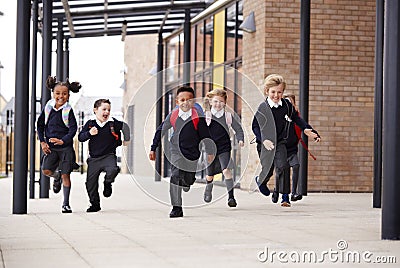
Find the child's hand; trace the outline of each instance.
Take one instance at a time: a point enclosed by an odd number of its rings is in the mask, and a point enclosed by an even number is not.
[[[50,138],[49,141],[50,142],[54,144],[55,145],[62,145],[64,144],[63,140],[56,138]]]
[[[238,145],[241,147],[244,147],[244,142],[243,141],[239,141]]]
[[[46,155],[50,153],[51,153],[51,151],[48,144],[45,142],[41,142],[40,145],[41,143],[41,147],[44,154]]]
[[[152,161],[155,161],[156,159],[156,152],[154,151],[150,151],[149,155],[149,159]]]
[[[209,154],[208,153],[207,158],[208,163],[212,163],[214,161],[215,155],[211,154]]]
[[[92,136],[99,134],[98,133],[98,129],[96,127],[92,127],[89,132]]]
[[[264,140],[263,144],[266,149],[269,150],[269,151],[274,149],[274,145],[273,142],[267,139],[265,140]]]
[[[313,130],[311,129],[305,129],[304,132],[308,137],[313,138],[315,142],[320,142],[321,138],[317,133],[313,132]]]

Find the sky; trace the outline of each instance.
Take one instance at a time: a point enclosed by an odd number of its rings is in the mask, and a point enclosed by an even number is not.
[[[71,99],[72,104],[82,95],[87,96],[122,96],[123,91],[120,87],[123,82],[124,77],[123,73],[124,67],[124,44],[119,36],[112,37],[78,38],[72,38],[69,43],[70,61],[70,68],[69,75],[70,81],[78,81],[83,85],[80,93],[76,94],[72,94]],[[10,1],[2,0],[0,3],[0,11],[5,14],[0,17],[0,61],[4,68],[0,70],[0,93],[8,100],[15,95],[15,62],[16,40],[16,15],[17,1]],[[41,86],[41,36],[38,34],[38,60],[37,70],[38,74],[37,97],[40,98]],[[52,46],[52,75],[56,75],[56,71],[55,67],[56,61],[56,43],[54,39]],[[31,76],[31,67],[29,73]]]

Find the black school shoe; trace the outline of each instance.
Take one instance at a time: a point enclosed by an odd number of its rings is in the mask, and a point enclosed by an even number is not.
[[[103,193],[104,197],[110,197],[112,193],[112,183],[108,182],[104,182],[104,186]]]
[[[101,210],[101,208],[99,204],[93,205],[93,204],[85,211],[89,213],[93,212],[97,212]]]
[[[228,200],[228,206],[231,207],[236,207],[237,205],[237,203],[234,197],[230,198]]]
[[[80,166],[78,163],[74,162],[73,165],[73,170],[77,170],[81,167]]]
[[[297,201],[301,200],[302,199],[302,195],[297,194],[293,194],[292,193],[291,198],[290,200],[294,202]]]
[[[277,203],[279,198],[279,193],[274,189],[273,193],[272,194],[272,201],[273,203]]]
[[[170,218],[174,218],[183,217],[183,212],[182,207],[174,207],[171,211],[169,215]]]
[[[62,208],[62,213],[72,213],[72,210],[70,206],[68,205],[63,205]]]
[[[208,203],[212,201],[212,195],[213,183],[207,183],[205,189],[204,194],[204,198],[203,198],[206,203]]]
[[[53,183],[53,192],[56,194],[60,192],[62,183],[61,174],[61,172],[60,171],[56,171],[54,175],[55,175]]]

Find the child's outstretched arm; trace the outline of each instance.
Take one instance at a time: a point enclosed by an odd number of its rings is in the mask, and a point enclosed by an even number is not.
[[[152,145],[151,144],[151,149],[149,155],[149,159],[153,161],[157,160],[156,159],[156,150],[159,145],[160,145],[162,136],[165,134],[168,129],[172,127],[171,123],[170,122],[170,115],[172,114],[169,114],[163,122],[158,126],[154,135]]]
[[[86,122],[82,129],[79,133],[78,135],[78,139],[80,142],[84,142],[90,139],[92,135],[90,132],[91,128],[89,128],[89,126],[90,120]],[[97,129],[92,131],[94,133]]]
[[[123,145],[126,146],[128,145],[131,139],[130,134],[130,129],[129,125],[124,122],[122,122],[122,133],[124,138]]]
[[[311,138],[313,138],[315,142],[320,142],[321,138],[317,131],[312,128],[304,119],[300,117],[299,113],[294,113],[293,117],[292,115],[292,120],[303,130],[304,134]]]
[[[244,145],[244,132],[241,125],[240,120],[241,119],[237,117],[239,116],[233,116],[232,125],[232,127],[235,132],[236,138],[238,142],[240,147],[243,147]]]

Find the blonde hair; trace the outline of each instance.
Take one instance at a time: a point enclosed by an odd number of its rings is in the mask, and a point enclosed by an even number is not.
[[[273,87],[277,86],[281,84],[283,85],[283,90],[287,89],[286,88],[286,82],[282,75],[276,74],[271,74],[267,76],[264,81],[264,94],[268,95],[267,94],[270,88]]]
[[[204,106],[205,110],[210,110],[211,108],[210,100],[215,96],[218,96],[224,98],[226,104],[227,98],[227,91],[223,89],[219,88],[216,88],[206,94],[206,96],[204,100]]]

